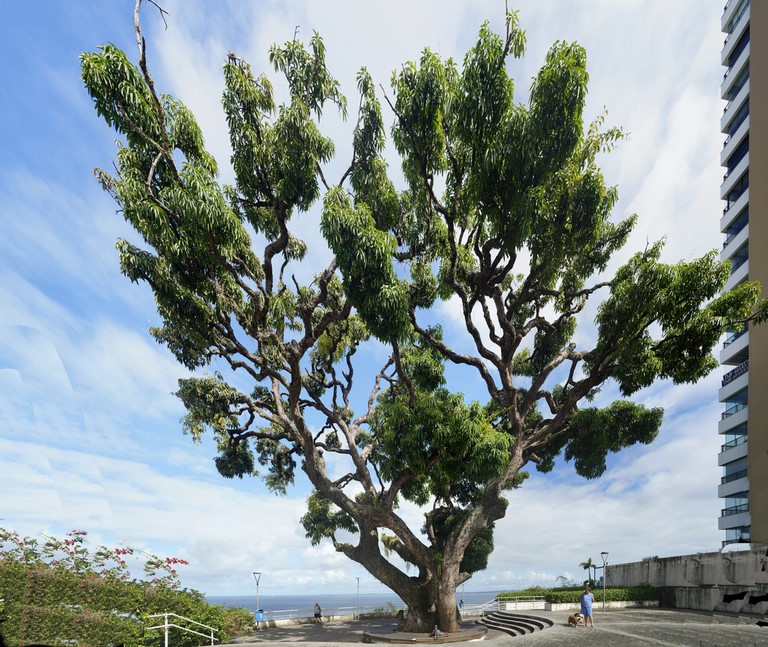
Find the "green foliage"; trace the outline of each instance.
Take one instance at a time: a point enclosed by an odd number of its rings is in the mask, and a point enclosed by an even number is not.
[[[308,500],[308,512],[302,516],[301,522],[306,531],[306,536],[313,546],[318,545],[323,538],[334,538],[337,531],[342,530],[354,532],[358,529],[354,521],[349,515],[342,511],[332,509],[331,502],[316,492],[311,495]]]
[[[254,625],[254,613],[248,609],[239,607],[223,607],[223,623],[222,628],[225,633],[231,636],[236,636],[242,634],[249,634],[253,631]]]
[[[549,472],[554,466],[554,459],[565,445],[565,459],[574,461],[574,466],[578,474],[591,479],[601,476],[605,472],[607,452],[615,452],[638,443],[648,444],[654,440],[658,434],[663,416],[663,410],[659,408],[648,409],[628,401],[616,401],[607,407],[601,409],[591,407],[578,410],[572,415],[571,424],[574,434],[568,439],[563,439],[562,444],[553,444],[542,455],[537,469],[542,472]]]
[[[0,528],[0,598],[5,599],[2,614],[2,636],[8,646],[28,643],[59,644],[70,641],[86,645],[118,644],[160,647],[163,643],[163,633],[146,628],[160,622],[147,616],[153,614],[171,612],[216,628],[220,639],[226,641],[229,635],[223,609],[206,603],[201,592],[180,589],[175,566],[187,563],[179,558],[145,555],[144,568],[146,580],[132,579],[125,559],[135,551],[125,548],[109,549],[103,546],[88,548],[85,531],[72,531],[61,540],[50,536],[42,546],[33,539]],[[200,644],[193,635],[174,632],[172,644],[191,647]]]
[[[493,427],[484,408],[475,403],[466,405],[461,394],[453,394],[443,387],[443,359],[433,348],[409,344],[400,348],[401,372],[409,381],[392,386],[380,395],[371,424],[371,430],[378,449],[371,456],[371,460],[383,478],[390,481],[407,470],[411,478],[402,486],[401,495],[409,500],[424,505],[433,497],[440,501],[455,502],[463,506],[474,504],[482,494],[482,483],[500,475],[507,461],[510,438]]]
[[[649,584],[641,584],[637,586],[625,587],[606,587],[606,602],[625,602],[658,601],[660,594],[657,588]],[[583,587],[573,587],[566,589],[550,589],[544,596],[546,602],[553,604],[579,603],[579,597],[583,591]],[[597,602],[603,600],[603,588],[597,588],[592,591]]]

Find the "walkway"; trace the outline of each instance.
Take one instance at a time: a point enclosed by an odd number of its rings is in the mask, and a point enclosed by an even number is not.
[[[768,647],[768,627],[757,627],[758,618],[741,616],[688,612],[660,609],[621,609],[595,613],[595,628],[567,627],[568,612],[533,611],[532,614],[550,618],[556,623],[553,627],[528,636],[514,637],[493,630],[489,631],[484,640],[488,647],[737,647]],[[395,620],[390,618],[383,619],[328,623],[319,626],[312,624],[265,629],[236,641],[238,647],[262,647],[273,645],[285,647],[284,643],[300,643],[307,647],[345,647],[362,644],[364,632],[383,633],[394,630]]]

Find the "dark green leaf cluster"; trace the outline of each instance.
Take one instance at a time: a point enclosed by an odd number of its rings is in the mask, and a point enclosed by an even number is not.
[[[655,439],[659,431],[663,416],[663,408],[649,408],[627,401],[615,401],[610,405],[601,409],[595,408],[586,408],[576,411],[571,417],[569,434],[558,442],[550,445],[541,454],[541,462],[537,465],[538,471],[547,472],[553,470],[555,457],[565,448],[565,459],[573,462],[577,473],[589,479],[597,478],[605,472],[607,452],[615,452],[638,443],[648,444]]]
[[[371,426],[371,432],[378,448],[370,458],[385,481],[398,481],[406,472],[409,478],[401,490],[403,497],[423,506],[432,498],[463,506],[476,503],[485,481],[499,476],[507,464],[511,439],[508,435],[495,429],[491,423],[485,409],[477,403],[465,404],[461,394],[452,393],[443,386],[443,358],[432,348],[411,344],[400,348],[403,380],[384,391],[379,398]]]
[[[302,516],[301,522],[306,532],[306,536],[313,546],[317,545],[325,538],[335,539],[335,534],[340,530],[351,532],[358,532],[358,526],[350,516],[337,508],[333,508],[329,500],[316,492],[308,498],[308,512]]]
[[[694,382],[718,365],[711,352],[722,334],[722,315],[727,312],[734,317],[748,317],[758,290],[754,283],[745,283],[730,292],[718,296],[729,274],[728,265],[719,262],[714,251],[698,259],[669,265],[657,262],[663,245],[657,243],[634,257],[618,271],[612,283],[610,296],[601,305],[596,319],[599,329],[599,341],[592,358],[586,363],[589,371],[599,373],[609,366],[623,393],[629,395],[661,378],[671,378],[675,383]],[[658,324],[660,335],[654,338],[652,325]]]
[[[321,226],[321,230],[328,243],[334,251],[340,267],[345,268],[343,280],[345,291],[350,301],[373,334],[385,340],[401,337],[408,332],[408,291],[405,283],[397,278],[391,260],[396,248],[396,240],[392,235],[377,228],[369,207],[364,203],[353,205],[341,189],[336,188],[328,192],[324,204]]]

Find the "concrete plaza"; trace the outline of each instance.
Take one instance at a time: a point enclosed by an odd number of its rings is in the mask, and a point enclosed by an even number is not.
[[[663,609],[626,609],[601,611],[594,612],[595,628],[567,627],[568,612],[534,611],[530,614],[549,618],[555,623],[553,627],[530,635],[514,637],[495,631],[489,631],[484,640],[491,647],[650,647],[657,646],[680,647],[768,647],[768,627],[757,626],[758,617],[691,612]],[[362,644],[364,632],[375,633],[394,632],[395,620],[390,618],[370,620],[329,622],[322,625],[309,624],[265,629],[237,640],[238,647],[261,647],[286,643],[300,643],[309,647],[329,647]]]

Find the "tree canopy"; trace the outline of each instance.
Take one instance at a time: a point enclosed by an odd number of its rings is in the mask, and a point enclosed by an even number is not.
[[[271,81],[232,53],[224,60],[224,109],[229,127],[234,184],[223,185],[192,113],[174,98],[158,93],[149,71],[137,13],[138,67],[114,45],[82,56],[82,77],[99,114],[123,137],[113,174],[96,174],[145,245],[118,242],[122,272],[152,287],[163,325],[150,331],[187,369],[212,369],[180,381],[178,394],[188,411],[182,426],[196,438],[211,431],[218,442],[217,468],[226,477],[258,475],[276,492],[285,492],[300,466],[314,488],[303,523],[313,544],[325,539],[396,592],[409,605],[408,628],[456,628],[455,589],[488,562],[495,521],[505,516],[507,491],[521,484],[531,463],[546,473],[562,454],[588,479],[604,473],[607,453],[654,440],[663,411],[635,404],[628,398],[655,381],[694,382],[718,365],[711,352],[728,321],[750,317],[759,292],[753,282],[721,295],[730,268],[713,253],[671,265],[660,262],[662,243],[650,244],[608,277],[611,256],[625,244],[637,218],[614,219],[617,188],[607,185],[596,159],[624,135],[602,122],[583,123],[588,81],[585,50],[576,43],[555,42],[533,83],[527,103],[518,102],[509,69],[525,50],[525,35],[514,12],[507,15],[505,34],[497,35],[486,23],[461,64],[428,51],[393,75],[384,110],[371,75],[361,67],[350,163],[337,180],[325,176],[336,146],[322,131],[322,114],[330,107],[347,117],[347,102],[326,64],[324,43],[316,33],[306,45],[295,39],[269,50],[274,71],[287,83],[287,99],[278,104]],[[317,236],[311,231],[301,240],[295,217],[313,208],[321,209],[320,232],[332,253],[330,262],[303,283],[297,270]],[[459,305],[467,343],[450,343],[434,306],[441,301]],[[485,387],[484,397],[470,403],[446,377],[447,365],[473,372]],[[590,300],[600,300],[592,343],[579,348],[574,335]],[[425,508],[422,528],[410,528],[398,511],[403,499]],[[399,156],[405,185],[395,186],[383,155],[390,140]],[[612,379],[625,399],[597,407],[593,398]],[[373,344],[384,344],[388,357],[374,368],[357,353]],[[395,121],[387,138],[384,114]]]

